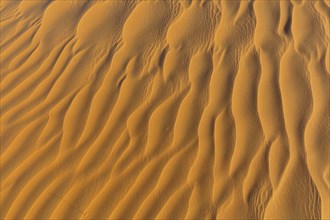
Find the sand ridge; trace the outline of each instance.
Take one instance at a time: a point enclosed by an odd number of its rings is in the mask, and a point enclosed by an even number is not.
[[[329,0],[311,1],[228,1],[190,1],[125,1],[50,0],[20,1],[1,0],[0,10],[1,124],[1,151],[0,160],[1,188],[0,219],[330,219],[329,87],[330,59],[330,4]]]

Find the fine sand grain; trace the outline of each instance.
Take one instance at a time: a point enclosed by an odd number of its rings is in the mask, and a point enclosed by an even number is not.
[[[0,160],[1,184],[0,219],[231,219],[330,219],[330,96],[329,90],[330,64],[330,0],[221,0],[144,0],[1,0],[1,37],[0,42],[1,54],[1,153]]]

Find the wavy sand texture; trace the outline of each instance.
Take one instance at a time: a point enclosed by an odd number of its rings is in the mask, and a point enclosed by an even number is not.
[[[262,0],[240,1],[199,1],[155,0],[151,1],[111,0],[88,1],[82,0],[52,0],[17,1],[1,0],[1,191],[1,219],[269,219],[330,219],[330,181],[329,140],[330,4],[329,0],[273,1]]]

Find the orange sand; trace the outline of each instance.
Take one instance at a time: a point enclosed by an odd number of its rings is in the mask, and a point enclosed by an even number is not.
[[[321,219],[330,219],[330,134],[329,130],[330,22],[330,0],[275,1],[266,0],[244,1],[192,1],[164,0],[160,1],[110,0],[89,1],[81,0],[29,0],[17,1],[1,0],[1,158],[1,219]]]

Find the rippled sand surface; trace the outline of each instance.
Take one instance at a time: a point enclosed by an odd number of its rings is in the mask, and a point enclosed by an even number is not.
[[[90,1],[80,0],[25,0],[19,1],[1,0],[1,36],[0,40],[1,56],[1,164],[1,219],[232,219],[330,219],[330,137],[329,124],[330,28],[330,0],[279,1],[274,0],[230,1],[153,0],[149,1],[119,0]]]

